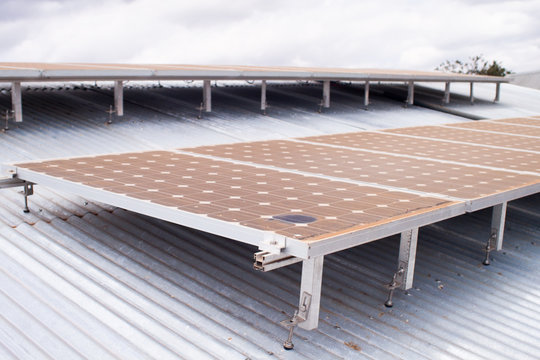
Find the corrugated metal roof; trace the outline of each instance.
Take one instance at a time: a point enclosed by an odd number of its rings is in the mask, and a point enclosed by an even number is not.
[[[299,264],[264,274],[251,270],[252,247],[181,227],[37,186],[30,200],[31,214],[22,214],[22,196],[14,189],[0,191],[0,357],[5,358],[126,358],[253,358],[333,358],[412,359],[537,358],[540,347],[540,286],[538,282],[540,255],[540,216],[538,195],[510,203],[503,252],[494,253],[491,267],[482,266],[484,242],[489,234],[490,210],[482,211],[420,229],[414,289],[396,293],[393,309],[384,308],[385,287],[395,269],[399,239],[393,237],[325,257],[320,326],[316,331],[295,330],[295,351],[287,352],[280,346],[287,333],[278,322],[291,315],[298,301],[300,270]],[[214,88],[214,113],[196,120],[200,89],[126,89],[126,116],[109,126],[105,124],[112,95],[109,91],[24,91],[25,122],[0,135],[1,162],[40,158],[195,145],[352,131],[358,129],[447,122],[461,119],[418,108],[405,109],[374,94],[372,111],[360,111],[359,93],[346,87],[332,92],[332,108],[323,114],[316,114],[320,88],[307,86],[269,87],[270,116],[257,115],[258,89],[249,86]],[[499,112],[540,113],[532,104],[520,109],[518,102],[504,101],[499,105],[478,102],[473,110],[490,111],[493,118]],[[0,107],[8,108],[10,98],[0,94]],[[503,94],[524,90],[504,85]],[[529,89],[526,96],[539,98],[539,93]]]

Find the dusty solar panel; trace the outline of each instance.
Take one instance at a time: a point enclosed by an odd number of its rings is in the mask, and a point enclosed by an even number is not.
[[[495,133],[490,132],[472,131],[463,128],[440,126],[420,126],[416,127],[401,128],[384,130],[384,132],[412,136],[416,138],[445,140],[478,145],[514,149],[525,151],[529,151],[540,152],[540,142],[537,138],[515,136]]]
[[[468,166],[449,164],[434,161],[379,154],[369,152],[282,140],[276,140],[184,149],[190,152],[265,165],[307,173],[377,184],[385,186],[437,194],[464,199],[474,199],[487,196],[540,182],[540,177]]]
[[[410,138],[393,135],[388,133],[372,132],[357,132],[351,133],[310,137],[299,139],[304,141],[377,151],[412,156],[484,166],[518,171],[535,172],[540,173],[540,153],[534,153],[469,145],[429,139]]]
[[[515,125],[500,123],[496,123],[488,121],[473,121],[475,122],[470,122],[450,124],[445,125],[445,126],[461,128],[475,130],[487,131],[505,134],[519,135],[524,136],[532,136],[540,138],[540,128],[534,127],[517,126]]]
[[[14,165],[19,169],[28,170],[114,194],[181,210],[261,230],[269,230],[288,237],[301,240],[316,240],[331,237],[338,233],[362,229],[397,218],[403,218],[453,204],[441,199],[330,180],[198,157],[167,151],[144,152],[46,161]],[[311,221],[297,221],[303,218]]]
[[[540,127],[540,118],[535,119],[531,118],[509,118],[507,119],[502,119],[492,120],[490,121],[496,122],[512,124],[524,125],[529,126],[535,126]]]

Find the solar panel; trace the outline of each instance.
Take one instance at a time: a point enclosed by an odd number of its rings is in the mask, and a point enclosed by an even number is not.
[[[499,149],[428,139],[395,136],[391,133],[373,132],[359,132],[353,133],[310,137],[299,139],[303,141],[347,147],[408,156],[446,161],[472,165],[477,165],[505,170],[540,173],[540,154],[515,150]]]
[[[509,118],[507,119],[500,119],[492,120],[493,122],[498,123],[516,124],[519,125],[534,126],[539,127],[540,125],[540,118]]]
[[[373,153],[357,149],[338,148],[322,145],[283,140],[275,140],[185,149],[186,151],[223,158],[270,166],[281,169],[288,169],[307,174],[352,180],[361,183],[405,190],[409,190],[432,194],[436,196],[464,199],[482,198],[538,181],[538,175],[526,175],[508,171],[492,170],[480,167],[451,164],[430,160],[410,158],[393,155]]]
[[[540,138],[540,128],[534,127],[517,126],[509,124],[489,122],[487,121],[478,121],[474,122],[468,122],[464,123],[448,124],[444,126],[463,128],[473,130],[494,132],[497,133],[517,135],[523,136]]]
[[[269,231],[294,239],[305,240],[318,240],[331,237],[338,233],[356,230],[396,217],[407,217],[451,202],[443,199],[336,181],[315,177],[181,154],[173,151],[150,151],[146,152],[107,155],[17,164],[18,173],[25,171],[38,173],[83,187],[89,187],[120,197],[128,197],[143,204],[147,203],[179,210],[255,229]],[[294,214],[311,218],[309,222],[294,222]]]
[[[433,139],[451,141],[479,146],[488,146],[494,148],[504,148],[512,150],[528,151],[540,153],[540,142],[537,138],[514,136],[510,136],[500,133],[476,131],[471,131],[467,128],[463,128],[442,126],[422,126],[418,127],[413,127],[383,130],[386,133],[411,136],[415,138],[424,139]]]

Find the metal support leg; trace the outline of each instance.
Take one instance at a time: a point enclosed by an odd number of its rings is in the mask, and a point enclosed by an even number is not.
[[[25,183],[24,186],[24,205],[23,212],[25,213],[29,213],[30,211],[28,207],[28,196],[33,195],[33,184],[31,183]]]
[[[370,85],[369,81],[367,81],[365,82],[364,93],[364,106],[365,110],[367,110],[369,105],[369,95]]]
[[[303,260],[301,285],[299,305],[298,309],[291,319],[286,319],[280,323],[289,329],[289,333],[288,338],[283,345],[285,349],[290,350],[294,347],[292,340],[295,326],[299,326],[304,329],[309,330],[315,329],[318,325],[320,306],[320,301],[322,285],[322,279],[324,256]]]
[[[267,105],[266,95],[267,85],[266,80],[262,80],[261,85],[261,112],[265,115],[266,115],[266,111]]]
[[[114,93],[114,98],[115,112],[117,116],[123,116],[123,81],[119,80],[117,80],[116,82],[115,80]]]
[[[499,102],[500,100],[500,85],[501,85],[500,83],[496,83],[495,94],[494,102]]]
[[[394,290],[399,287],[403,290],[407,290],[411,288],[413,284],[414,273],[416,253],[418,237],[418,228],[415,228],[401,233],[400,246],[398,264],[398,269],[394,275],[391,283],[386,286],[389,290],[389,295],[387,300],[384,305],[391,308],[393,305],[392,299]]]
[[[300,324],[300,327],[307,330],[311,330],[317,328],[318,324],[319,316],[322,281],[324,256],[321,256],[303,261],[301,285],[301,294],[305,292],[311,295],[311,305],[309,310],[306,314],[306,320]],[[299,306],[303,306],[301,302]]]
[[[325,108],[329,108],[330,106],[330,81],[327,80],[323,82],[323,107]]]
[[[211,84],[210,80],[204,80],[203,83],[203,101],[204,111],[207,112],[211,112]]]
[[[446,82],[445,85],[445,89],[444,93],[443,102],[445,104],[449,104],[450,100],[450,82]]]
[[[471,104],[474,104],[474,84],[472,81],[470,84],[470,94],[469,99]]]
[[[413,81],[409,81],[408,86],[408,91],[407,100],[406,102],[407,106],[412,106],[414,103],[414,83]]]
[[[403,281],[400,288],[403,290],[407,290],[411,288],[413,284],[414,271],[415,265],[416,253],[418,237],[418,227],[401,233],[400,248],[399,255],[398,268],[404,268]]]
[[[501,250],[502,248],[504,232],[506,212],[507,208],[507,202],[504,202],[493,207],[492,214],[491,228],[490,235],[487,242],[486,247],[486,256],[483,262],[484,265],[490,265],[490,252],[495,249],[497,251]]]
[[[13,82],[11,87],[12,105],[12,110],[14,113],[15,121],[17,122],[21,122],[23,121],[22,112],[22,102],[21,83],[19,82]]]

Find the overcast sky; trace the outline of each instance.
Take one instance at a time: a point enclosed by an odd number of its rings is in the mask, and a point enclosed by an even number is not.
[[[478,0],[445,1],[429,0],[351,1],[287,0],[222,1],[216,0],[106,0],[0,0],[0,61],[101,62],[224,64],[369,67],[431,70],[445,60],[466,59],[470,56],[482,54],[488,59],[502,61],[504,66],[518,72],[540,70],[540,1],[500,1]]]

